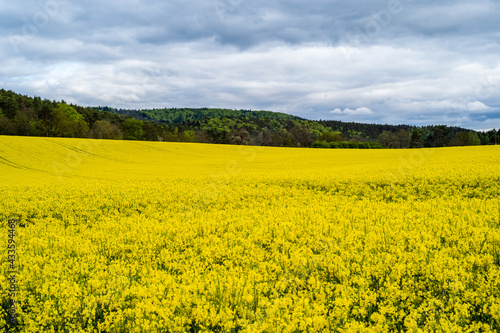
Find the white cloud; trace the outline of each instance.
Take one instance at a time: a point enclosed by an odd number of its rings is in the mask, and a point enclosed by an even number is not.
[[[344,111],[343,111],[338,108],[335,109],[329,112],[332,114],[353,115],[369,115],[373,114],[373,111],[370,109],[366,107],[360,107],[362,108],[353,109],[355,110],[349,108],[345,108]]]
[[[475,102],[469,102],[467,105],[467,109],[471,111],[478,111],[487,110],[490,108],[482,102],[478,101]]]

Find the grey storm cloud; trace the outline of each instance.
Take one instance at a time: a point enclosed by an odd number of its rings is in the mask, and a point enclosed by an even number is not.
[[[125,108],[172,107],[217,107],[259,109],[285,112],[311,119],[334,119],[376,123],[439,124],[443,123],[477,129],[500,128],[500,31],[497,23],[500,12],[500,3],[496,1],[371,0],[360,2],[342,0],[280,1],[207,0],[203,1],[98,1],[39,0],[18,2],[4,2],[0,7],[0,87],[25,94],[65,100],[83,105],[106,105]]]

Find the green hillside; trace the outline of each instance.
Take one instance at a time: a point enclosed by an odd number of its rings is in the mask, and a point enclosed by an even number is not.
[[[60,101],[52,101],[35,96],[31,97],[0,89],[0,135],[63,137],[104,139],[210,143],[286,147],[347,148],[408,148],[483,145],[494,144],[499,141],[500,131],[478,132],[458,127],[438,126],[382,125],[335,121],[336,120],[314,121],[283,113],[267,111],[237,110],[214,108],[173,108],[130,110],[118,109],[111,107],[84,107]]]

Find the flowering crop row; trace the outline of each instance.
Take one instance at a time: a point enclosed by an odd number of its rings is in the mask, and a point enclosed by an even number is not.
[[[26,146],[40,161],[9,151],[6,145],[0,146],[1,156],[11,164],[0,165],[3,181],[0,187],[0,217],[2,234],[7,235],[7,219],[17,218],[17,308],[18,328],[24,332],[58,331],[91,332],[235,332],[464,331],[500,331],[500,150],[495,147],[460,148],[429,150],[420,158],[412,151],[366,151],[253,148],[246,151],[233,146],[100,142],[83,145],[80,140],[0,138],[0,142]],[[0,330],[9,329],[8,264],[5,260],[0,277]],[[79,163],[66,164],[66,154],[78,148]],[[53,161],[68,168],[62,175],[51,169]]]

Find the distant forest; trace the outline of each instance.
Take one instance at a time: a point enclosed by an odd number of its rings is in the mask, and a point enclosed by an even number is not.
[[[84,107],[60,101],[52,101],[38,97],[31,97],[0,89],[0,135],[39,136],[130,140],[166,141],[290,147],[339,148],[414,148],[497,144],[500,136],[500,130],[491,130],[487,132],[479,132],[462,128],[443,125],[421,127],[405,125],[383,125],[325,120],[313,121],[283,113],[264,111],[218,109],[214,108],[172,108],[137,110],[128,110],[105,107]]]

